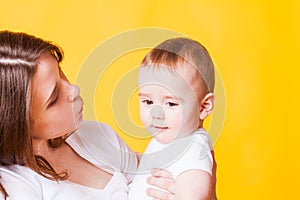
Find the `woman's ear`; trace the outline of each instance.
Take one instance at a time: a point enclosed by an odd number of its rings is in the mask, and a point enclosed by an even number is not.
[[[200,113],[199,118],[200,116],[200,120],[204,120],[211,112],[213,109],[215,102],[215,97],[213,93],[208,93],[202,100],[200,106]]]

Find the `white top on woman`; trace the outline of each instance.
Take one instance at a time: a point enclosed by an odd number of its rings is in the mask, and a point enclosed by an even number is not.
[[[102,189],[97,189],[77,184],[68,180],[60,181],[56,181],[50,180],[38,174],[29,168],[17,165],[7,166],[0,166],[0,172],[2,177],[1,182],[3,184],[9,195],[9,200],[65,200],[69,199],[76,200],[92,200],[99,199],[122,200],[127,199],[128,193],[128,184],[132,178],[132,173],[136,172],[137,168],[137,159],[135,154],[117,135],[108,125],[102,123],[89,121],[83,121],[83,122],[79,129],[73,133],[68,137],[67,142],[79,155],[96,166],[114,175],[113,176],[107,185]],[[0,194],[0,199],[4,198]]]

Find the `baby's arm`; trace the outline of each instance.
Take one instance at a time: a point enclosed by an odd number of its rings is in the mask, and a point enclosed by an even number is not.
[[[209,200],[211,195],[212,185],[212,180],[211,175],[207,172],[203,170],[196,169],[192,169],[184,172],[177,177],[175,181],[175,199],[178,200]]]
[[[217,200],[218,198],[217,199],[216,187],[217,177],[216,179],[217,164],[214,153],[213,149],[211,152],[212,153],[213,161],[212,176],[212,189],[211,196],[211,200]]]

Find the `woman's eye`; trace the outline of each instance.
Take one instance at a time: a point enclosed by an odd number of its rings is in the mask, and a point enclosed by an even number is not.
[[[58,97],[58,95],[56,95],[51,101],[48,106],[54,105],[57,101]]]
[[[173,102],[168,102],[165,104],[169,107],[174,107],[178,106],[178,104]]]
[[[58,93],[58,89],[56,88],[50,102],[49,102],[48,106],[50,106],[54,105],[57,101],[59,97]]]
[[[141,102],[147,105],[152,105],[153,103],[153,101],[149,100],[144,100]]]

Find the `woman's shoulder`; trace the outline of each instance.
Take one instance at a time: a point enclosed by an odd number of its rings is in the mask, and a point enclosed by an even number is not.
[[[13,180],[20,180],[21,182],[25,182],[29,185],[33,185],[33,184],[32,180],[37,178],[35,178],[36,173],[32,170],[30,168],[18,165],[10,165],[8,166],[0,166],[0,170],[1,178],[5,180],[4,182],[7,182]]]
[[[101,122],[95,121],[84,120],[80,126],[75,132],[77,132],[77,134],[86,134],[90,133],[91,134],[97,132],[98,134],[107,135],[112,135],[111,133],[115,134],[113,130],[110,126],[106,124]]]
[[[81,145],[91,147],[94,145],[104,148],[109,148],[111,145],[118,146],[124,141],[120,140],[118,136],[109,125],[96,121],[83,121],[79,128],[73,133],[71,134],[67,140],[68,143],[77,143],[77,145]]]
[[[41,193],[42,189],[40,187],[39,175],[38,175],[30,169],[29,168],[17,165],[11,165],[9,166],[0,166],[1,183],[2,183],[4,187],[10,195],[11,199],[25,199],[23,200],[32,199],[38,199],[40,198],[42,194]]]
[[[67,143],[80,155],[91,162],[100,167],[104,169],[108,168],[113,171],[117,170],[118,171],[128,170],[128,168],[132,169],[132,168],[136,169],[137,162],[135,154],[117,134],[113,130],[109,125],[100,122],[94,121],[83,121],[83,122],[77,131],[76,131],[67,139]]]

